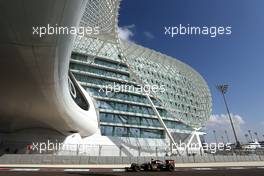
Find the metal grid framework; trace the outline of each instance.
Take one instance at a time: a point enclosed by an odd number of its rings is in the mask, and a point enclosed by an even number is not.
[[[211,111],[211,96],[207,85],[203,78],[194,70],[189,66],[176,59],[147,48],[125,41],[121,41],[118,37],[117,31],[119,0],[89,0],[87,4],[86,11],[81,21],[80,26],[85,26],[94,27],[99,26],[100,30],[100,34],[96,36],[77,37],[74,44],[74,52],[86,54],[96,57],[105,57],[125,63],[129,66],[131,73],[141,82],[148,85],[165,85],[166,92],[156,92],[155,96],[159,99],[162,104],[171,115],[173,118],[193,127],[202,127],[209,118]]]
[[[114,40],[115,42],[116,36],[116,29],[117,19],[119,4],[119,0],[88,0],[86,8],[80,23],[80,26],[85,27],[89,26],[90,27],[99,27],[100,31],[100,35],[96,35],[96,38],[100,38],[104,40]]]
[[[129,63],[130,67],[136,75],[146,85],[165,85],[167,91],[163,92],[156,91],[156,95],[161,101],[166,108],[171,114],[176,119],[194,127],[201,127],[209,118],[211,111],[211,99],[210,92],[206,83],[202,77],[194,70],[189,66],[173,58],[150,49],[148,49],[138,45],[124,41],[121,41],[121,46],[122,46],[124,55],[126,55],[127,59],[127,63]]]

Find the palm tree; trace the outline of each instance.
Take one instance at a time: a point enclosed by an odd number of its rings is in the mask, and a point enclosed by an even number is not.
[[[251,141],[253,141],[253,136],[252,138],[251,130],[248,130],[248,132],[250,136]]]
[[[225,144],[224,137],[225,136],[221,136],[223,144],[224,142]]]
[[[246,141],[249,142],[248,136],[250,135],[246,134],[245,135]]]
[[[256,132],[254,132],[255,135],[258,141],[259,141],[258,133]]]

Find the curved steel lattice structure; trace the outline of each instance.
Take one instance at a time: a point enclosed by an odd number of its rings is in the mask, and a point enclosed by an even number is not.
[[[126,56],[127,60],[131,67],[130,67],[133,71],[145,84],[150,85],[165,85],[167,91],[163,92],[157,91],[156,93],[158,97],[166,108],[171,114],[174,118],[187,124],[194,127],[202,127],[209,118],[211,111],[211,98],[209,90],[206,83],[202,77],[194,70],[189,66],[173,58],[160,53],[153,50],[148,49],[138,45],[126,42],[122,42],[121,45]]]
[[[204,79],[193,69],[189,66],[176,59],[147,48],[126,41],[122,41],[118,38],[117,27],[118,20],[117,17],[119,1],[110,0],[105,2],[94,1],[87,5],[87,10],[82,19],[81,24],[83,26],[95,26],[99,24],[102,33],[100,37],[92,36],[88,36],[84,37],[78,36],[75,41],[74,48],[74,52],[92,56],[87,63],[94,64],[94,60],[93,59],[98,57],[110,59],[127,65],[129,73],[129,82],[137,84],[154,85],[164,85],[166,90],[165,92],[156,92],[154,96],[160,103],[163,108],[165,108],[168,113],[166,116],[175,120],[183,123],[194,128],[202,127],[209,118],[211,111],[211,99],[210,92]]]

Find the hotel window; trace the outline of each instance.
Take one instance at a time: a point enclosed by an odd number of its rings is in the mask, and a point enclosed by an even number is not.
[[[159,130],[152,130],[146,129],[142,129],[141,132],[141,137],[146,138],[163,138],[163,131]]]
[[[109,126],[105,126],[103,124],[100,128],[101,132],[102,135],[107,136],[113,136],[113,127]]]
[[[134,125],[140,125],[140,118],[138,117],[128,117],[128,123]]]
[[[116,136],[123,137],[127,137],[128,135],[128,129],[124,127],[114,127],[114,135]]]
[[[138,128],[129,128],[129,136],[132,137],[140,137],[140,129]]]
[[[115,121],[116,123],[127,124],[128,122],[128,117],[127,116],[117,115],[115,117]]]

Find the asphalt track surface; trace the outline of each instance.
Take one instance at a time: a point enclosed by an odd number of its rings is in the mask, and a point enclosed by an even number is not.
[[[3,171],[5,170],[0,171],[0,175],[7,176],[83,176],[87,175],[94,176],[264,176],[264,168],[251,168],[237,167],[235,168],[216,168],[218,169],[212,168],[195,168],[191,169],[189,168],[177,170],[173,172],[154,172],[156,171],[150,172],[111,172],[104,173],[102,172],[95,172],[97,173],[89,172],[84,172],[86,171],[81,172],[75,171],[76,172],[67,171],[69,172],[64,172],[53,170],[48,170],[39,172],[31,171]]]

